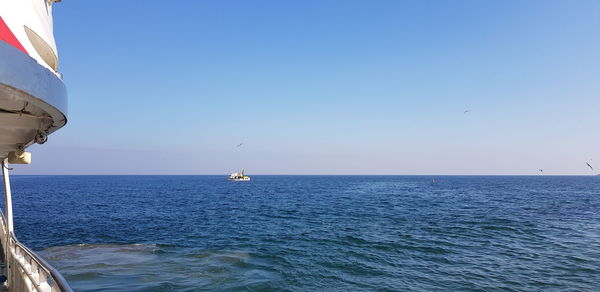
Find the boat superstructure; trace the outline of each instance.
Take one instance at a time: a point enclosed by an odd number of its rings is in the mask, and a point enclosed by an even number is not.
[[[49,135],[66,124],[67,104],[66,89],[58,69],[58,56],[54,39],[52,11],[54,4],[61,0],[0,0],[0,158],[3,178],[5,199],[5,211],[0,218],[0,238],[2,258],[4,265],[3,274],[7,277],[2,287],[11,291],[72,291],[60,273],[16,239],[13,228],[12,197],[9,175],[9,164],[27,164],[31,162],[31,154],[26,151],[27,147],[35,143],[41,144],[45,143]]]

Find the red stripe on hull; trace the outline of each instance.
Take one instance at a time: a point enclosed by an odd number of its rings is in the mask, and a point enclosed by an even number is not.
[[[8,27],[1,17],[0,18],[0,40],[4,41],[8,43],[27,54],[28,54],[24,47],[22,45],[17,39],[12,32]]]

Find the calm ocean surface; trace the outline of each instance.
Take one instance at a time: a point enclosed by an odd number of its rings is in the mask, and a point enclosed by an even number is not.
[[[443,176],[434,177],[418,176],[253,176],[251,182],[228,182],[224,176],[12,176],[16,234],[22,242],[39,252],[61,271],[76,291],[455,291],[600,291],[600,177],[518,176],[509,177]]]

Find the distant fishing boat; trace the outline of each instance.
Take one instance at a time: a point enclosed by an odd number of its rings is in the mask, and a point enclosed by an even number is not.
[[[234,173],[230,174],[229,178],[228,179],[232,181],[250,181],[250,177],[245,175],[244,174],[244,170],[242,169],[241,173]]]

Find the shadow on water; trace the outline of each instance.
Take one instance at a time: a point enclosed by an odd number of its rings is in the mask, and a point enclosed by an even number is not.
[[[42,250],[41,254],[55,265],[69,281],[75,291],[163,291],[167,290],[182,291],[190,291],[199,289],[210,290],[248,290],[269,288],[266,283],[277,281],[278,275],[272,272],[260,269],[260,265],[253,264],[253,256],[247,252],[228,250],[197,250],[189,248],[179,248],[172,246],[163,246],[151,244],[79,244],[53,247]]]

